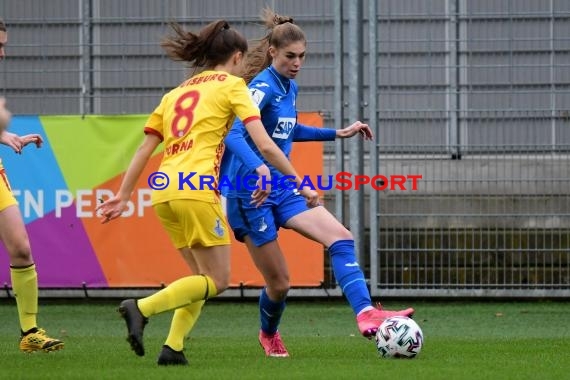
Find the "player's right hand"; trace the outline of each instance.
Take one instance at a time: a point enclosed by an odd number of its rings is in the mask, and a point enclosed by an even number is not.
[[[271,174],[269,168],[264,164],[256,168],[256,173],[260,178],[256,181],[257,188],[253,192],[251,196],[252,197],[251,204],[255,204],[256,207],[259,207],[268,197],[271,191]]]
[[[304,187],[299,190],[299,192],[306,200],[308,207],[315,207],[320,205],[319,194],[314,190],[307,187]]]
[[[96,208],[96,212],[100,215],[102,219],[101,223],[105,224],[114,219],[118,218],[127,208],[127,201],[122,199],[117,196],[113,197],[102,203]]]

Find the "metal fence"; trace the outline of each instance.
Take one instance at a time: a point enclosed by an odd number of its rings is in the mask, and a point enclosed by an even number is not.
[[[13,112],[23,114],[114,114],[149,113],[166,90],[178,84],[185,75],[184,68],[165,59],[157,42],[168,31],[167,22],[175,20],[193,29],[218,18],[226,18],[249,38],[261,37],[265,31],[255,24],[262,6],[269,5],[281,13],[290,15],[307,31],[309,55],[300,78],[299,110],[322,111],[328,126],[337,128],[358,118],[368,121],[376,132],[376,142],[370,145],[354,140],[327,144],[326,173],[348,170],[356,174],[422,174],[417,190],[329,192],[327,198],[329,207],[354,233],[374,296],[570,296],[570,203],[568,198],[570,141],[570,2],[562,0],[384,0],[316,1],[132,0],[2,0],[0,14],[9,26],[8,59],[1,64],[0,84]],[[302,290],[303,295],[323,293]],[[339,291],[328,289],[329,295]]]
[[[371,193],[371,229],[380,233],[371,234],[371,278],[376,294],[428,296],[570,296],[569,206],[568,103],[570,91],[570,3],[563,1],[388,1],[369,2],[369,13],[377,16],[371,23],[371,50],[377,58],[371,65],[370,82],[377,85],[370,95],[370,115],[375,115],[379,140],[372,156],[380,158],[370,166],[382,173],[423,174],[417,191],[387,191]]]
[[[3,0],[0,4],[0,13],[9,27],[9,44],[7,48],[7,58],[0,74],[0,87],[9,100],[13,112],[27,114],[130,114],[149,113],[158,103],[165,91],[179,84],[187,73],[182,65],[168,60],[159,46],[160,39],[169,32],[168,23],[175,20],[193,31],[216,19],[224,18],[250,39],[262,38],[266,32],[258,23],[261,9],[266,5],[276,5],[275,1],[249,0],[245,2],[218,0],[166,0],[162,1],[146,0]],[[279,5],[278,10],[286,14],[295,14],[296,21],[306,26],[311,54],[304,69],[303,90],[305,109],[326,109],[332,107],[332,66],[330,58],[334,40],[326,32],[332,28],[333,19],[329,2],[320,0],[307,3],[297,0],[291,0]],[[301,8],[303,15],[296,15]]]

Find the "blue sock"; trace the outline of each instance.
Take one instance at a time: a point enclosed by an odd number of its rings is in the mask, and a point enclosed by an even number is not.
[[[277,332],[281,317],[286,305],[285,301],[273,302],[268,296],[266,292],[266,288],[263,288],[259,300],[260,315],[261,325],[261,330],[265,333],[271,335]]]
[[[371,306],[372,304],[370,296],[363,273],[356,259],[355,253],[354,240],[339,240],[332,244],[328,249],[332,264],[334,275],[355,314],[357,314],[366,307]]]

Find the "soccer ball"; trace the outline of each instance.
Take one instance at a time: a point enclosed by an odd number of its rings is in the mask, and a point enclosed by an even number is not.
[[[375,340],[377,349],[380,355],[385,358],[414,358],[419,354],[423,345],[423,334],[421,329],[415,321],[407,317],[402,316],[387,318],[380,326],[376,333]]]

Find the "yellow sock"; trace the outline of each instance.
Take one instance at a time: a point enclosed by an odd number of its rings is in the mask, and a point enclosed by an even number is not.
[[[184,344],[184,339],[192,329],[198,319],[205,301],[203,299],[202,301],[198,301],[187,306],[176,309],[171,324],[169,334],[165,342],[169,347],[176,351],[182,351]]]
[[[25,332],[37,326],[36,322],[36,318],[38,311],[38,291],[37,274],[35,264],[22,268],[18,268],[10,267],[11,278],[12,286],[16,300],[20,324],[22,332]]]
[[[138,308],[145,317],[149,317],[162,312],[179,308],[195,302],[207,299],[216,295],[217,291],[216,287],[212,279],[205,275],[193,275],[175,281],[165,288],[148,297],[137,300]]]

